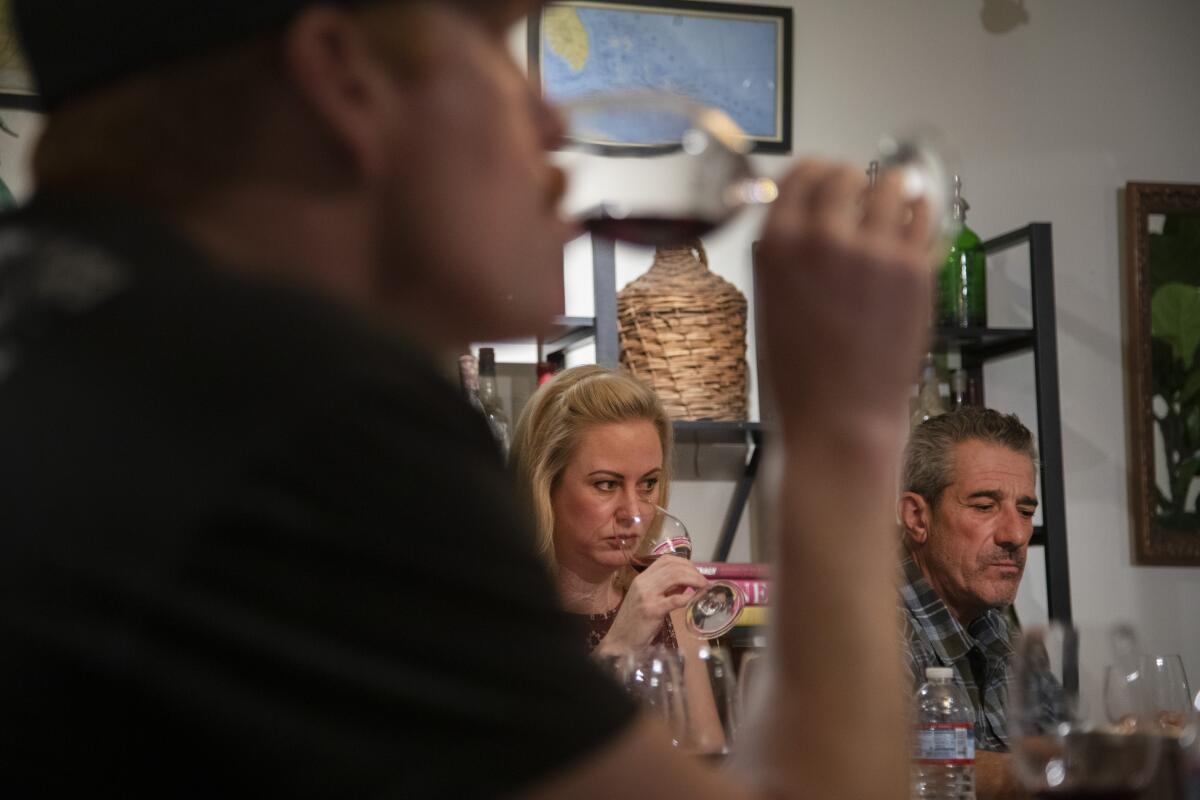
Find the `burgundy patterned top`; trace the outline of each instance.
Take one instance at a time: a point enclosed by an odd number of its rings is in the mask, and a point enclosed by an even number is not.
[[[594,650],[607,634],[620,608],[619,606],[607,612],[599,614],[573,614],[583,621],[587,629],[587,642],[589,650]],[[662,626],[651,642],[651,646],[663,646],[673,650],[678,650],[678,644],[675,632],[669,616],[664,618]]]

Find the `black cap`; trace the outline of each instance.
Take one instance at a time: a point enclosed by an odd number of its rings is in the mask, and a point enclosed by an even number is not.
[[[282,25],[315,0],[12,0],[12,9],[21,42],[44,106],[50,109],[66,99],[109,82],[180,57],[226,45]],[[372,0],[320,0],[324,5],[347,6],[359,5]]]
[[[16,27],[44,107],[49,109],[74,96],[175,59],[212,50],[282,26],[305,7],[312,5],[351,7],[380,0],[11,0]],[[505,26],[542,4],[540,0],[442,0],[467,10],[492,26]]]

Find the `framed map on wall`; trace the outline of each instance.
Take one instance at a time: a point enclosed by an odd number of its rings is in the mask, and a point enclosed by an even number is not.
[[[792,14],[791,8],[669,0],[623,0],[619,2],[564,0],[547,4],[529,20],[529,66],[545,97],[552,102],[563,102],[593,94],[653,89],[671,91],[724,111],[751,137],[758,152],[787,153],[791,148],[792,108]],[[632,135],[624,143],[639,144]]]

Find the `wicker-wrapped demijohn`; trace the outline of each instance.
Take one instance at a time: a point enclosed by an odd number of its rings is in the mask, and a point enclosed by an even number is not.
[[[711,272],[702,243],[698,239],[688,245],[658,249],[651,269],[618,292],[618,316],[622,365],[655,389],[670,416],[675,419],[746,420],[747,397],[746,336],[747,300],[732,284]]]

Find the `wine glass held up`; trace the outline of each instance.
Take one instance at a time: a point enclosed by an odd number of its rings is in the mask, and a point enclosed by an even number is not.
[[[660,507],[647,503],[639,505],[634,524],[641,534],[636,541],[626,538],[618,539],[623,546],[632,546],[625,552],[631,568],[640,573],[664,556],[673,556],[690,560],[692,552],[692,539],[683,523]],[[713,639],[723,635],[733,628],[745,604],[745,597],[737,585],[727,581],[710,581],[708,585],[694,594],[685,608],[685,624],[690,633],[701,639]]]
[[[647,90],[585,96],[559,105],[567,126],[559,163],[577,176],[566,199],[567,211],[594,235],[641,245],[666,246],[687,243],[718,228],[746,208],[770,204],[780,196],[775,180],[757,173],[749,158],[754,143],[726,113],[681,95],[665,91]],[[940,223],[936,229],[948,239],[955,233],[951,204],[954,164],[944,139],[930,128],[902,136],[887,136],[880,139],[876,177],[899,171],[907,198],[923,197]]]

